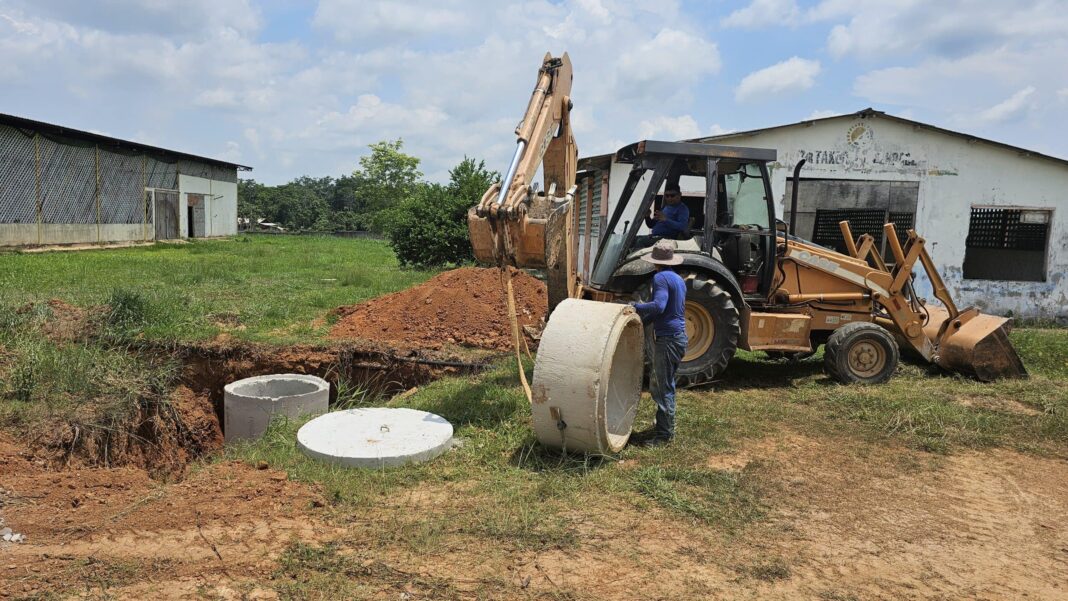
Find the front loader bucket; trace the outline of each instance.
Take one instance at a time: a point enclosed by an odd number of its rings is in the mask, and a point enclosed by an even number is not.
[[[1008,336],[1011,326],[1011,319],[982,314],[972,307],[964,311],[956,318],[950,321],[948,312],[943,308],[927,306],[930,319],[925,329],[930,338],[939,342],[936,364],[945,369],[970,374],[982,381],[991,381],[1003,378],[1021,378],[1029,376]]]

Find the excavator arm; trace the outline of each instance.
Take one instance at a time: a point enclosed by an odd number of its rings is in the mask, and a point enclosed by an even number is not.
[[[537,81],[523,117],[515,131],[517,138],[515,153],[502,181],[492,185],[468,214],[468,224],[473,251],[479,263],[545,269],[547,273],[550,311],[562,300],[575,295],[578,288],[575,259],[570,240],[573,234],[571,212],[575,190],[577,149],[570,123],[572,72],[570,59],[566,53],[557,59],[547,53],[538,72]],[[539,192],[532,184],[539,167],[543,170],[544,188]]]

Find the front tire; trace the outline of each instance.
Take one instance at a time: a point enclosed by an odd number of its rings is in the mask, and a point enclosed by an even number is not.
[[[896,341],[885,329],[873,323],[865,322],[854,322],[837,329],[831,335],[825,347],[824,362],[825,369],[832,378],[843,384],[878,384],[888,381],[896,370],[900,356]]]
[[[724,370],[735,353],[740,335],[740,324],[739,313],[729,293],[710,279],[698,287],[698,280],[686,274],[680,274],[686,282],[685,320],[688,346],[678,370],[677,383],[683,386],[696,386],[710,381]]]

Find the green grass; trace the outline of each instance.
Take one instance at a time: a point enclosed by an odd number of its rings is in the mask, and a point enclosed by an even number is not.
[[[328,329],[313,322],[337,307],[356,303],[423,282],[433,272],[401,269],[385,241],[309,236],[248,236],[221,240],[200,240],[185,244],[158,244],[146,247],[70,252],[0,254],[0,306],[14,307],[55,298],[83,307],[100,306],[119,299],[138,303],[139,333],[147,339],[188,341],[210,339],[224,330],[237,339],[283,343],[320,341]]]

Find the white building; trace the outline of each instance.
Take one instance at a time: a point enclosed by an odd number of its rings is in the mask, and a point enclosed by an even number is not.
[[[911,227],[926,239],[929,251],[959,306],[973,305],[991,313],[1031,318],[1064,320],[1068,314],[1068,163],[1062,159],[867,109],[856,113],[710,137],[697,141],[778,150],[778,161],[769,166],[777,216],[788,222],[792,183],[789,179],[798,160],[805,159],[798,194],[797,235],[832,248],[841,244],[837,222],[848,218],[855,235],[871,232],[882,245],[882,223],[893,221],[901,234]],[[609,179],[609,205],[613,204],[626,180],[630,165],[614,164]],[[930,283],[922,275],[917,278],[917,290],[930,298]]]
[[[237,231],[237,171],[251,169],[234,163],[179,152],[8,115],[0,114],[0,246],[113,242],[235,235]]]

